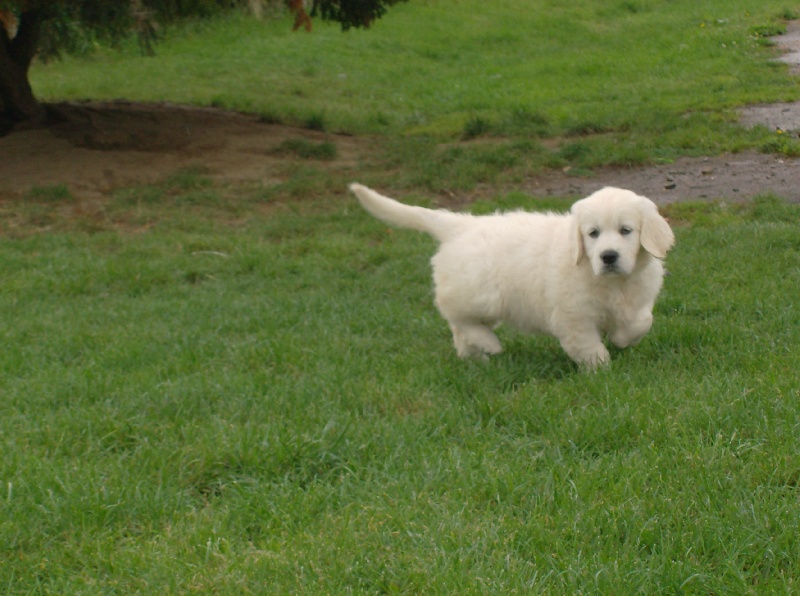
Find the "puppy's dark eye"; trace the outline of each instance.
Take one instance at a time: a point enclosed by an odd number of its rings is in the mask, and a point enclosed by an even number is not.
[[[632,233],[632,229],[630,227],[624,226],[622,228],[621,226],[620,233],[621,235],[626,236]]]
[[[593,229],[588,232],[588,236],[591,238],[597,238],[599,235],[599,230],[595,229]]]

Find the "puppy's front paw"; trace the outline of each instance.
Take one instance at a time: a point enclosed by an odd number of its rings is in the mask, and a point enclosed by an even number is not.
[[[601,340],[599,334],[587,334],[577,337],[574,336],[561,340],[562,346],[573,361],[577,363],[580,367],[590,370],[596,370],[597,368],[608,364],[610,360],[610,355],[607,349]]]
[[[594,353],[579,362],[580,366],[589,371],[596,371],[598,368],[606,366],[610,364],[610,355],[605,346],[601,344]]]
[[[645,310],[634,320],[628,323],[626,326],[615,329],[609,336],[612,343],[619,348],[624,348],[635,345],[645,336],[652,326],[653,320],[653,316],[651,311]]]
[[[488,361],[490,355],[498,354],[502,352],[502,347],[499,341],[490,328],[481,325],[459,326],[451,323],[451,329],[453,334],[453,338],[459,357],[464,358],[476,358],[483,361]]]

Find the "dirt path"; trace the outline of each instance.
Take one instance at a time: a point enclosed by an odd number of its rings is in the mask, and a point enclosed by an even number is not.
[[[623,169],[611,168],[600,171],[590,178],[576,178],[556,173],[546,177],[531,180],[526,190],[532,194],[557,196],[570,195],[585,195],[605,186],[620,186],[644,195],[659,203],[707,199],[733,201],[743,200],[767,193],[772,193],[793,202],[800,202],[800,159],[785,159],[753,152],[739,154],[704,158],[681,158],[670,164],[640,168]]]

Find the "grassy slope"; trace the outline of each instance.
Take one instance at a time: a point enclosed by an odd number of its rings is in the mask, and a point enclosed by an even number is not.
[[[454,2],[414,2],[399,6],[370,30],[343,33],[335,26],[318,23],[313,34],[293,33],[285,20],[256,21],[237,18],[197,24],[169,34],[154,58],[140,56],[134,43],[121,53],[100,51],[89,59],[73,58],[33,70],[35,91],[44,99],[83,98],[184,102],[255,112],[269,120],[341,132],[384,136],[385,151],[376,155],[378,170],[396,172],[389,182],[393,187],[459,190],[483,183],[514,181],[540,169],[569,167],[578,174],[602,165],[628,165],[669,161],[680,155],[716,154],[754,148],[791,155],[800,155],[800,143],[761,127],[749,132],[736,126],[736,107],[752,103],[796,100],[799,89],[759,32],[780,30],[782,14],[791,14],[782,1],[623,1],[611,3],[507,0],[493,3],[490,11],[478,0]],[[484,142],[450,148],[445,142],[481,136]]]
[[[119,192],[105,207],[101,224],[54,216],[69,209],[69,197],[43,190],[20,205],[3,205],[0,384],[0,585],[9,593],[257,592],[562,593],[794,591],[800,576],[798,533],[800,315],[792,300],[798,288],[798,208],[767,198],[746,206],[682,205],[668,208],[678,237],[652,333],[635,349],[614,352],[612,367],[593,376],[578,373],[553,340],[502,333],[507,352],[486,365],[459,361],[431,301],[428,263],[434,243],[411,232],[393,232],[336,198],[294,205],[274,205],[269,192],[227,201],[225,192],[192,173],[162,185]],[[465,97],[466,107],[431,100],[444,86],[386,75],[420,104],[387,116],[390,125],[362,105],[351,108],[354,129],[430,126],[440,129],[481,108],[495,122],[518,103],[511,93],[504,103],[480,82]],[[686,30],[689,39],[764,22],[779,5],[694,2],[662,25]],[[197,77],[169,89],[144,58],[93,57],[99,71],[117,60],[143,70],[129,94],[109,73],[108,95],[209,102]],[[579,3],[583,31],[666,15],[668,2],[615,3],[607,16]],[[552,102],[547,118],[566,123],[615,117],[595,89],[581,101]],[[70,92],[62,78],[81,65],[73,60],[38,71],[51,96],[101,96],[89,75]],[[333,89],[327,67],[301,74],[308,44],[334,34],[324,29],[301,43],[275,29],[298,53],[293,84]],[[751,64],[751,47],[740,56],[738,73],[757,78],[765,100],[791,91],[780,70]],[[395,9],[367,40],[403,50],[402,40],[390,43],[393,24],[440,5],[419,3]],[[213,90],[264,112],[290,110],[262,103],[258,85],[219,84]],[[190,32],[169,43],[158,60],[176,61],[172,79],[181,80],[180,44],[198,44]],[[563,62],[561,87],[578,98],[586,78]],[[515,193],[474,208],[539,206],[535,200]],[[454,11],[443,11],[438,18],[412,21],[453,34]],[[721,107],[742,101],[745,85],[718,88]],[[474,11],[466,11],[473,32],[489,34]],[[552,27],[578,27],[548,13]],[[334,60],[333,52],[319,51],[318,61]],[[329,107],[331,121],[348,120]],[[439,53],[449,44],[429,41]],[[433,183],[446,174],[429,170]],[[709,43],[709,55],[726,55]]]
[[[690,112],[707,112],[712,119],[732,107],[754,102],[797,99],[797,87],[787,81],[783,67],[764,68],[772,55],[753,35],[755,28],[775,27],[786,5],[782,0],[748,1],[624,1],[607,3],[504,0],[493,3],[490,11],[478,0],[454,2],[413,2],[393,8],[389,16],[369,30],[341,33],[336,26],[318,23],[313,34],[292,33],[284,20],[257,22],[234,19],[196,26],[167,38],[155,58],[141,58],[133,45],[120,57],[117,53],[96,55],[88,66],[83,59],[71,59],[34,71],[35,89],[44,98],[82,97],[163,100],[219,105],[299,122],[323,115],[332,129],[365,132],[406,130],[457,133],[471,116],[485,116],[506,133],[545,120],[551,132],[628,129],[665,134],[664,126],[683,128],[678,118]]]

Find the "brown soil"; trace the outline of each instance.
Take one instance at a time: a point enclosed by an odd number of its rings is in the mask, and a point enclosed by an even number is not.
[[[670,164],[664,165],[625,169],[611,168],[600,171],[588,178],[576,178],[558,173],[532,180],[527,190],[532,194],[557,196],[570,195],[584,196],[604,186],[615,186],[624,187],[646,196],[659,203],[707,199],[729,201],[745,200],[760,195],[771,193],[793,202],[800,202],[800,160],[783,158],[751,152],[739,154],[700,158],[681,158]]]
[[[49,106],[51,123],[48,127],[17,131],[0,139],[0,195],[22,195],[32,188],[65,184],[75,197],[91,199],[107,197],[114,189],[157,182],[183,168],[200,168],[217,181],[230,184],[249,183],[271,184],[281,180],[281,173],[293,158],[275,151],[285,140],[302,138],[319,143],[328,138],[324,133],[264,123],[252,116],[212,109],[192,108],[163,104],[113,103],[60,104]],[[353,164],[368,141],[344,136],[335,139],[338,156],[332,167]]]
[[[294,157],[274,151],[286,140],[300,138],[317,142],[329,140],[337,146],[337,158],[325,166],[358,175],[358,160],[376,151],[375,140],[342,136],[266,123],[251,116],[210,109],[190,108],[173,105],[114,102],[106,103],[61,104],[49,106],[51,121],[50,127],[18,131],[0,138],[0,198],[21,197],[32,188],[66,184],[73,196],[89,200],[103,200],[116,188],[157,182],[183,168],[198,167],[222,184],[272,184],[284,179]],[[702,199],[742,200],[770,192],[791,201],[800,201],[800,160],[749,152],[737,154],[698,158],[682,158],[671,164],[629,169],[611,168],[596,172],[592,177],[576,177],[564,172],[554,172],[528,180],[521,188],[535,195],[581,196],[606,185],[626,187],[662,203]],[[741,111],[741,122],[748,127],[759,124],[784,131],[788,135],[800,135],[800,103],[753,106]],[[800,75],[800,21],[789,22],[787,34],[774,39],[783,53],[780,59],[792,65]]]

